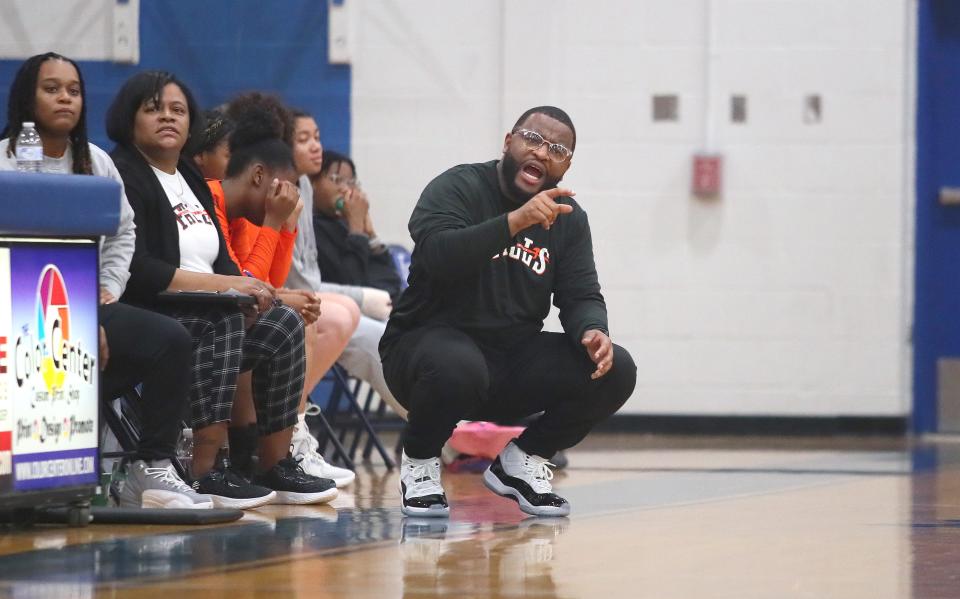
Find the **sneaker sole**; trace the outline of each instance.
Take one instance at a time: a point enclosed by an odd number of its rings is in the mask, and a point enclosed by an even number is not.
[[[283,491],[274,491],[275,497],[269,503],[283,505],[302,505],[326,503],[336,498],[338,494],[338,490],[334,488],[322,492],[312,493],[303,493]]]
[[[198,503],[193,501],[183,494],[171,491],[149,489],[141,492],[139,499],[133,499],[126,495],[121,495],[118,503],[118,507],[129,508],[183,509],[212,509],[214,504],[210,500]]]
[[[401,498],[401,511],[403,515],[411,517],[438,518],[445,518],[449,517],[449,506],[445,506],[436,504],[426,508],[403,505],[404,489],[402,482],[400,480],[399,490]]]
[[[333,478],[335,484],[338,489],[348,486],[354,482],[356,475],[351,472],[351,476],[347,477],[337,478]],[[329,478],[328,476],[323,478]]]
[[[516,501],[521,511],[528,514],[536,516],[552,516],[557,517],[569,515],[570,509],[569,504],[559,508],[550,506],[534,506],[518,491],[502,483],[497,476],[488,469],[483,473],[483,481],[485,486],[497,495]]]
[[[164,498],[160,497],[148,496],[145,491],[141,498],[141,502],[140,507],[145,508],[172,509],[213,509],[214,506],[213,501],[209,501],[201,503],[196,503],[187,498],[173,497]]]
[[[414,517],[437,518],[445,518],[449,517],[449,507],[445,507],[440,505],[435,505],[428,508],[421,508],[402,505],[401,507],[401,511],[405,516]]]
[[[249,498],[236,498],[214,495],[210,495],[215,508],[241,509],[242,510],[254,508],[271,503],[276,496],[276,492],[272,491],[270,493],[261,497]]]
[[[341,476],[332,476],[322,468],[315,468],[312,466],[305,466],[301,463],[305,473],[321,478],[332,479],[338,489],[345,487],[353,483],[356,477],[355,473],[346,469],[342,469],[348,473]],[[302,458],[304,454],[299,454],[293,457]]]

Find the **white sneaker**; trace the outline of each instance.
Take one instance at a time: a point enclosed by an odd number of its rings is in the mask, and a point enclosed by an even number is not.
[[[293,436],[291,440],[291,452],[294,458],[300,461],[300,465],[307,474],[333,480],[338,488],[342,488],[351,484],[355,479],[355,473],[348,469],[337,467],[326,462],[322,455],[318,452],[319,442],[310,432],[302,415],[298,415],[298,421],[294,427]]]
[[[553,473],[550,469],[553,465],[546,458],[525,453],[512,440],[484,473],[484,484],[491,490],[501,496],[515,500],[523,512],[538,516],[567,516],[570,511],[570,505],[565,499],[553,493],[550,481],[553,477]]]
[[[425,459],[416,459],[408,457],[404,451],[402,455],[399,480],[402,503],[401,512],[408,516],[431,517],[449,517],[449,508],[441,482],[440,475],[440,457]]]
[[[123,487],[119,496],[120,507],[132,507],[178,509],[213,509],[213,498],[198,493],[181,479],[169,460],[161,460],[149,462],[138,460],[129,465]]]

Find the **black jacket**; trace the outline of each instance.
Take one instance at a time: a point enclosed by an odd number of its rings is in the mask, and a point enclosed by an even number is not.
[[[180,263],[178,227],[168,199],[160,182],[143,156],[135,149],[118,146],[110,153],[124,182],[128,201],[133,209],[136,228],[136,245],[130,268],[131,276],[121,300],[148,308],[156,307],[156,294],[167,289]],[[213,266],[215,273],[229,275],[240,275],[239,270],[230,258],[215,212],[213,199],[205,182],[193,166],[181,157],[178,169],[190,188],[207,211],[217,231],[219,242],[219,254]]]
[[[392,300],[396,300],[400,292],[401,281],[389,251],[375,253],[370,250],[368,236],[350,233],[345,223],[340,219],[332,218],[320,212],[316,212],[313,219],[318,253],[317,262],[324,282],[371,287],[383,290],[389,293]]]
[[[506,214],[517,206],[500,192],[495,161],[491,162],[456,166],[436,178],[425,188],[409,221],[409,230],[415,243],[407,288],[395,304],[379,348],[385,356],[397,336],[415,328],[437,324],[455,327],[483,343],[507,348],[542,330],[552,300],[557,307],[564,330],[578,346],[585,331],[592,329],[608,331],[606,306],[598,282],[587,215],[572,198],[562,197],[556,201],[573,206],[573,212],[559,217],[549,231],[535,225],[511,237]]]

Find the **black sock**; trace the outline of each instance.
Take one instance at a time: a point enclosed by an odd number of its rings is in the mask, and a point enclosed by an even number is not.
[[[246,478],[251,478],[256,468],[256,454],[259,438],[256,423],[244,426],[232,426],[228,428],[228,434],[230,462],[233,469]]]

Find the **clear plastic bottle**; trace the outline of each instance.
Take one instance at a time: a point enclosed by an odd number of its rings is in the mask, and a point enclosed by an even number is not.
[[[193,449],[193,432],[191,428],[184,428],[181,433],[176,446],[176,455],[178,459],[184,467],[188,468],[192,465]]]
[[[43,161],[43,148],[41,139],[35,127],[35,122],[24,122],[16,142],[16,156],[17,170],[21,172],[41,172]]]

